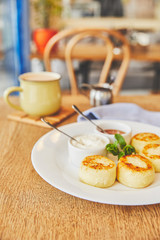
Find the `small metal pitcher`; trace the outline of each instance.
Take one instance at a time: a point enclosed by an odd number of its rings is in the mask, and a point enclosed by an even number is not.
[[[84,83],[84,84],[81,85],[81,90],[84,87],[90,89],[89,97],[90,101],[90,104],[93,106],[98,106],[102,105],[111,104],[112,102],[112,86],[110,84],[106,83],[102,85],[92,85]],[[85,95],[87,95],[83,93],[85,92],[81,92]]]

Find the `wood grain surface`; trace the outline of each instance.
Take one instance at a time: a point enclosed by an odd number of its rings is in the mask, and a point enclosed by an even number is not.
[[[21,122],[28,124],[36,125],[37,126],[51,128],[47,124],[41,121],[41,117],[34,116],[30,116],[24,112],[20,111],[15,111],[7,116],[8,119],[16,121]],[[45,117],[45,119],[51,123],[53,125],[57,125],[57,124],[62,122],[70,116],[76,113],[75,112],[71,107],[69,107],[61,106],[60,110],[56,113],[52,115],[48,116]]]
[[[111,240],[118,239],[146,239],[151,240],[160,239],[160,204],[144,206],[117,206],[97,203],[83,200],[67,194],[51,186],[40,177],[33,168],[31,161],[31,152],[34,145],[39,138],[50,130],[49,129],[18,122],[7,120],[7,115],[12,112],[12,109],[6,105],[2,99],[0,99],[0,185],[0,240],[56,239],[72,240],[73,239],[92,239],[96,240],[107,239]],[[125,96],[114,99],[114,102],[133,102],[138,104],[148,110],[160,111],[160,95],[155,96],[145,96],[129,97]],[[75,104],[83,110],[87,110],[90,106],[87,98],[76,96],[78,97],[63,96],[63,102],[68,106]],[[77,120],[77,114],[64,121],[60,126]]]

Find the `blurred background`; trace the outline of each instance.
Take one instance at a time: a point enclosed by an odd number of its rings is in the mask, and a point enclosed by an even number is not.
[[[118,19],[124,19],[125,23],[132,18],[132,26],[121,25],[119,30],[123,31],[133,47],[137,46],[143,53],[152,44],[160,44],[160,0],[80,0],[0,0],[0,96],[2,96],[5,89],[10,86],[19,84],[18,80],[18,76],[22,73],[30,71],[43,71],[44,67],[42,58],[43,54],[43,46],[39,47],[37,41],[36,37],[40,29],[48,29],[53,31],[48,34],[52,35],[64,28],[73,25],[79,27],[81,26],[80,19],[90,19],[89,21],[94,24],[94,19],[105,18],[111,19],[116,21],[109,21],[109,27],[113,29],[115,25],[122,23]],[[160,61],[141,61],[131,60],[126,78],[123,87],[122,94],[142,93],[146,94],[154,89],[159,90]],[[69,88],[69,82],[66,67],[64,62],[59,60],[53,60],[53,70],[62,74],[62,79],[61,84],[64,89]],[[90,82],[95,82],[98,74],[100,62],[93,65],[88,77]],[[80,78],[83,78],[85,70],[82,63],[75,62],[75,67]]]

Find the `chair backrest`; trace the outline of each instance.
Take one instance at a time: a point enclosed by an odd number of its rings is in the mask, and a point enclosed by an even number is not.
[[[115,80],[113,86],[113,96],[117,96],[121,88],[128,68],[130,57],[130,48],[128,42],[124,36],[117,31],[112,30],[104,28],[95,28],[97,29],[89,28],[79,28],[77,29],[66,29],[60,32],[50,39],[46,46],[44,53],[44,61],[45,67],[47,71],[51,71],[50,57],[51,57],[51,51],[55,44],[62,39],[66,39],[66,38],[70,37],[66,44],[66,46],[63,54],[65,58],[68,70],[71,87],[71,93],[76,94],[79,92],[78,89],[76,77],[74,72],[74,68],[72,63],[72,59],[78,58],[84,60],[88,59],[93,61],[96,60],[104,60],[104,64],[101,72],[99,80],[99,84],[102,84],[106,82],[109,75],[109,73],[112,63],[115,58],[114,51],[114,45],[111,39],[118,40],[121,44],[122,53],[120,55],[121,64],[119,69]],[[98,48],[95,47],[100,44],[96,42],[93,44],[78,43],[83,39],[89,36],[103,40],[103,51],[99,52]],[[80,46],[84,46],[86,47],[90,45],[92,45],[92,51],[87,55],[87,48],[82,51]],[[52,57],[54,57],[53,53]],[[102,47],[102,42],[101,45]],[[77,49],[77,54],[76,52]]]
[[[66,62],[68,69],[68,73],[69,75],[72,88],[71,90],[72,94],[76,94],[79,92],[78,89],[76,77],[73,66],[72,61],[72,53],[75,46],[79,41],[87,37],[91,37],[91,36],[95,38],[101,39],[104,41],[106,48],[106,56],[102,70],[100,75],[99,82],[100,83],[102,83],[106,81],[107,77],[108,76],[112,61],[113,61],[113,49],[114,47],[112,43],[108,37],[104,36],[95,30],[94,29],[92,30],[81,33],[78,34],[71,38],[66,47],[65,56]],[[95,50],[96,52],[96,47]],[[95,60],[94,58],[93,60]]]

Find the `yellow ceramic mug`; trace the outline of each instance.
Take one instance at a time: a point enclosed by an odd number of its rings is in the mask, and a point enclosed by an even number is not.
[[[13,108],[18,109],[16,110],[21,110],[30,115],[37,116],[43,116],[50,115],[56,112],[60,109],[61,101],[61,93],[59,79],[60,81],[61,77],[58,73],[46,72],[40,72],[36,73],[31,72],[19,75],[20,87],[11,87],[5,90],[4,94],[4,98],[7,103]],[[11,102],[9,98],[10,93],[17,92],[18,90],[20,93],[20,105],[16,105]]]

